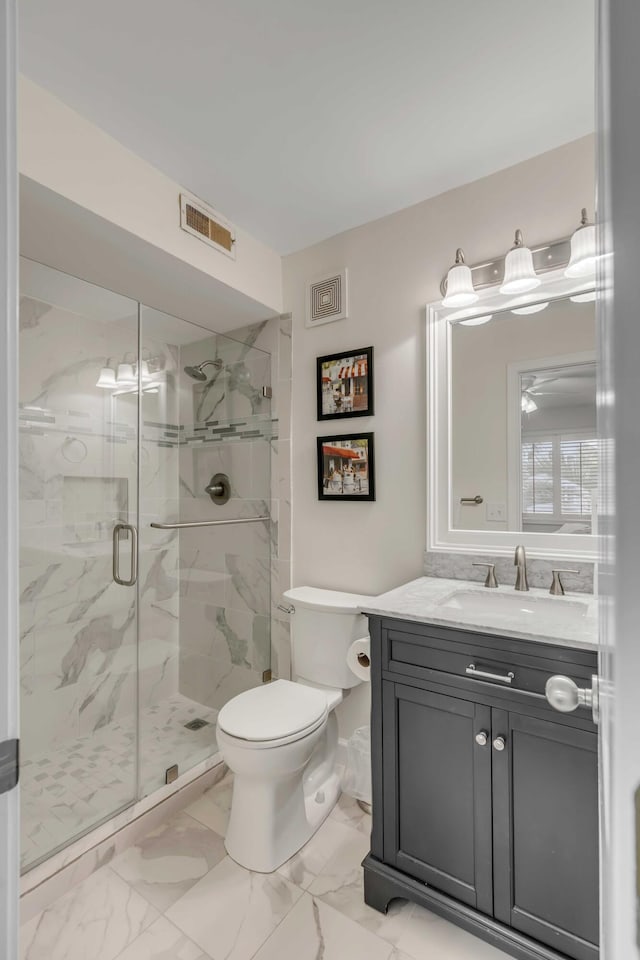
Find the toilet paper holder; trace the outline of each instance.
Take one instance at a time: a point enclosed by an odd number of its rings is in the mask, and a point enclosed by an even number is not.
[[[370,658],[365,652],[361,652],[357,654],[357,660],[360,665],[365,668],[370,667]]]

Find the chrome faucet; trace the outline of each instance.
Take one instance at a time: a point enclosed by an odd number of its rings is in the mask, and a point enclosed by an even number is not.
[[[517,568],[515,588],[516,591],[529,591],[529,587],[527,578],[526,555],[524,546],[518,545],[515,551],[514,564]]]

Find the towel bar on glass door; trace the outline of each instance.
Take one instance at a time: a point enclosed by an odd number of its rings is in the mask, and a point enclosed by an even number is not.
[[[159,529],[177,529],[202,527],[243,523],[249,523],[269,520],[270,516],[258,516],[258,517],[218,520],[200,521],[184,522],[168,523],[152,522],[149,526]]]

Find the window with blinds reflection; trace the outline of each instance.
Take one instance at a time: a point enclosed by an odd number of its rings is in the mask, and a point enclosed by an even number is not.
[[[523,439],[521,447],[522,507],[523,518],[531,522],[557,523],[562,524],[574,520],[590,521],[594,510],[598,481],[599,459],[599,441],[591,435],[557,435]]]

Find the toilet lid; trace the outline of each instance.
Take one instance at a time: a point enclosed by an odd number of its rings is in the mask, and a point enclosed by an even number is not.
[[[237,695],[222,708],[216,721],[223,731],[236,738],[257,742],[276,740],[303,732],[317,724],[328,712],[328,698],[319,690],[286,680],[277,680]]]

